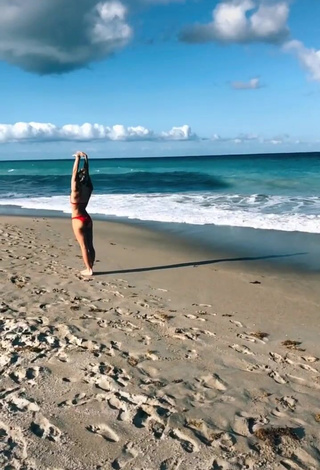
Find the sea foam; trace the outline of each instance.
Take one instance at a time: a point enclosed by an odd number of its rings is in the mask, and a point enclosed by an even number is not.
[[[149,221],[182,223],[194,225],[221,225],[285,231],[295,231],[315,233],[320,233],[320,197],[298,197],[255,195],[246,196],[242,195],[214,194],[165,194],[155,193],[153,194],[101,194],[92,196],[88,209],[91,214],[108,217],[116,217]],[[33,197],[23,198],[19,197],[1,198],[0,205],[14,205],[26,209],[58,211],[70,214],[69,196],[52,196],[50,197]]]

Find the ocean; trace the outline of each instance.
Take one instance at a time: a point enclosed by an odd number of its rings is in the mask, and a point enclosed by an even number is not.
[[[95,159],[90,161],[90,170],[95,189],[89,207],[90,213],[106,217],[117,217],[149,221],[168,222],[202,225],[217,225],[288,231],[296,231],[320,233],[320,153],[316,154],[280,155],[255,155],[245,156],[112,159]],[[20,161],[0,162],[0,205],[3,212],[10,213],[10,206],[17,206],[24,209],[52,210],[70,213],[69,201],[72,160]]]
[[[271,235],[273,231],[307,234],[320,234],[320,153],[304,154],[280,154],[200,157],[102,159],[90,159],[90,169],[94,190],[88,209],[90,214],[100,218],[151,222],[160,226],[189,227],[189,234],[195,233],[201,226],[208,240],[216,227],[233,228],[245,228]],[[8,214],[54,211],[58,214],[69,214],[70,177],[74,160],[0,161],[0,214]]]

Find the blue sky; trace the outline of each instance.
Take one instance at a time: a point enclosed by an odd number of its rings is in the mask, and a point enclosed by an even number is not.
[[[79,148],[88,151],[94,157],[185,155],[239,153],[305,151],[319,151],[318,114],[320,107],[320,2],[309,0],[112,0],[105,1],[85,0],[15,0],[0,0],[0,159],[23,158],[65,158]]]

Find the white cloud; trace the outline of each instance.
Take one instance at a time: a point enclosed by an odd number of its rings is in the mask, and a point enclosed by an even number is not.
[[[43,1],[35,0],[0,0],[0,59],[16,65],[26,70],[40,74],[61,73],[83,67],[93,61],[102,60],[123,47],[129,42],[132,36],[132,30],[127,21],[127,9],[122,0],[47,0]]]
[[[70,143],[73,147],[77,142],[85,142],[89,152],[99,149],[112,148],[116,154],[123,156],[127,155],[128,150],[138,152],[139,156],[143,150],[153,155],[158,153],[160,148],[164,154],[172,155],[178,150],[184,156],[187,149],[192,149],[193,154],[201,152],[205,145],[209,151],[219,152],[227,148],[229,153],[235,148],[248,150],[253,148],[260,149],[267,145],[269,149],[279,146],[300,146],[303,142],[295,137],[291,137],[286,134],[270,136],[268,137],[253,133],[241,133],[237,135],[225,136],[214,134],[210,137],[200,137],[191,130],[190,126],[186,125],[175,127],[166,132],[156,133],[149,129],[142,126],[126,127],[122,125],[106,126],[99,124],[86,123],[82,125],[69,124],[59,127],[51,123],[20,122],[13,124],[0,124],[0,143],[6,148],[6,152],[12,147],[17,153],[31,152],[35,156],[41,149],[41,153],[49,148],[70,148]]]
[[[263,0],[222,0],[212,12],[213,20],[207,24],[196,24],[182,31],[180,38],[183,41],[191,43],[201,43],[214,41],[228,43],[239,43],[262,42],[278,43],[284,40],[287,36],[289,32],[287,21],[289,13],[289,7],[287,1],[283,0],[278,2],[267,2]]]
[[[303,43],[297,40],[291,40],[285,44],[283,48],[285,51],[294,53],[297,57],[302,65],[309,73],[311,79],[316,81],[320,81],[320,50],[317,50],[310,48],[305,47]]]
[[[69,124],[59,127],[51,123],[23,122],[19,122],[14,124],[0,124],[0,143],[19,142],[73,141],[93,141],[98,140],[115,141],[184,141],[197,139],[197,137],[191,130],[190,126],[186,125],[179,127],[173,127],[170,131],[157,134],[150,130],[142,126],[130,127],[126,127],[122,125],[106,126],[99,124],[84,123],[83,125]]]
[[[262,86],[259,78],[253,78],[248,81],[249,82],[235,81],[231,83],[232,88],[236,89],[237,90],[247,90],[258,89]]]
[[[198,137],[194,134],[193,134],[191,129],[189,125],[184,125],[180,127],[174,127],[168,132],[162,132],[161,136],[166,140],[193,140],[197,138]]]

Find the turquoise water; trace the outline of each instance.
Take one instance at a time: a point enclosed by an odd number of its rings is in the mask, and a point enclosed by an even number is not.
[[[193,225],[214,225],[274,230],[320,233],[320,154],[313,154],[229,156],[217,157],[198,157],[122,159],[96,159],[90,161],[90,170],[95,189],[89,207],[90,213],[106,217],[117,217],[147,221],[183,223]],[[73,160],[0,162],[0,207],[3,213],[9,213],[15,208],[69,212],[70,177]]]

